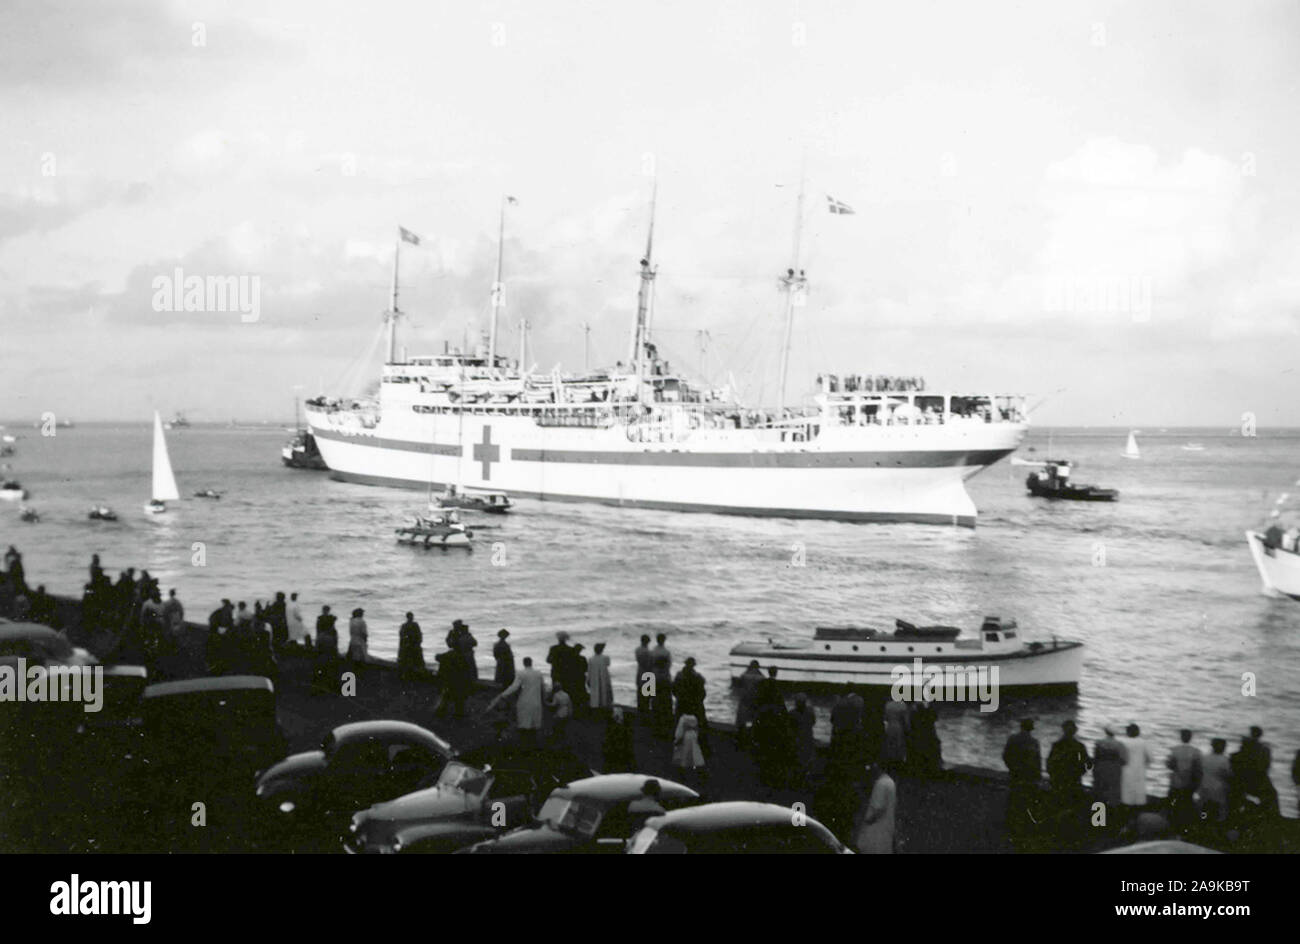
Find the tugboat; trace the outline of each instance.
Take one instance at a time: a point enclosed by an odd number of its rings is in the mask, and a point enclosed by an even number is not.
[[[92,507],[89,512],[88,516],[89,520],[117,521],[118,517],[116,513],[106,505],[100,504]]]
[[[506,492],[475,489],[461,489],[454,485],[449,485],[444,493],[435,499],[438,508],[468,510],[499,514],[503,514],[512,509],[513,505]]]
[[[897,619],[893,633],[858,627],[817,627],[814,638],[790,643],[745,642],[730,650],[730,666],[733,682],[755,661],[761,670],[778,668],[777,682],[805,689],[894,688],[902,677],[937,674],[973,683],[983,669],[985,679],[1001,694],[1056,694],[1077,692],[1083,657],[1083,642],[1069,640],[1021,641],[1015,620],[986,617],[976,638],[962,638],[958,626],[919,626]]]
[[[27,498],[29,493],[18,481],[10,479],[3,482],[0,486],[0,500],[13,501],[21,501]]]
[[[427,547],[462,547],[471,548],[472,532],[459,522],[455,509],[441,515],[432,506],[428,515],[414,515],[413,523],[395,529],[398,543]]]
[[[329,470],[318,448],[311,431],[299,430],[295,438],[283,446],[281,451],[283,464],[288,467],[297,469],[320,470]]]
[[[1070,482],[1071,463],[1067,460],[1047,460],[1037,464],[1043,467],[1038,471],[1031,473],[1026,480],[1026,486],[1031,494],[1037,497],[1094,502],[1112,502],[1118,500],[1119,496],[1118,490],[1102,488],[1091,485],[1078,485]]]

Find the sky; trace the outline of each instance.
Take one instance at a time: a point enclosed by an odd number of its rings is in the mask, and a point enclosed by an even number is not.
[[[778,280],[792,260],[797,197],[805,180],[800,263],[810,286],[791,333],[789,400],[804,398],[821,372],[922,375],[932,389],[1027,394],[1036,424],[1237,426],[1247,412],[1261,425],[1300,425],[1300,239],[1299,4],[1266,0],[1110,2],[657,2],[393,2],[5,0],[0,46],[0,418],[33,420],[48,411],[82,420],[147,420],[153,408],[207,422],[290,418],[295,393],[336,392],[379,371],[373,343],[387,305],[397,227],[421,236],[401,251],[400,343],[413,354],[460,344],[488,325],[500,206],[508,193],[500,351],[517,354],[520,319],[530,323],[529,362],[544,371],[626,358],[654,179],[657,184],[653,334],[674,368],[766,404],[776,400],[784,311]],[[258,290],[255,320],[234,310],[172,311],[155,296],[179,271],[185,277],[244,279]],[[852,216],[827,213],[828,195],[854,208]]]

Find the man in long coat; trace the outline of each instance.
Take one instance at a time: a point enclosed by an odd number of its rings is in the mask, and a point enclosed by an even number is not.
[[[533,668],[532,657],[524,657],[523,665],[510,685],[490,701],[485,710],[490,711],[500,701],[513,695],[517,695],[515,710],[516,714],[516,726],[523,740],[531,742],[531,746],[536,746],[538,733],[542,727],[544,695],[544,681],[542,673]]]

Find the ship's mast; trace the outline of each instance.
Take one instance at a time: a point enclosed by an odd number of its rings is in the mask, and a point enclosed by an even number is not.
[[[657,177],[652,189],[649,225],[645,255],[640,263],[640,281],[638,292],[637,316],[632,341],[632,348],[630,360],[634,366],[636,381],[636,398],[639,402],[642,398],[642,389],[645,367],[645,350],[648,339],[648,316],[652,286],[657,271],[652,263],[652,259],[655,213],[657,198]]]
[[[799,195],[797,201],[791,265],[781,280],[786,296],[784,333],[781,360],[778,409],[784,411],[790,349],[791,345],[794,309],[806,286],[806,278],[800,266],[801,242],[804,214],[804,209],[806,174],[806,154],[801,171]]]
[[[398,303],[399,279],[399,267],[401,239],[400,234],[395,243],[390,302],[390,310],[386,313],[387,325],[387,356],[386,363],[391,364],[396,362],[396,338],[395,331],[396,321],[400,314]]]
[[[489,338],[489,366],[495,366],[497,330],[499,314],[505,303],[503,275],[504,231],[505,212],[508,204],[514,202],[514,198],[504,195],[501,200],[499,222],[498,252],[496,264],[496,270],[492,293],[492,307],[491,324]]]

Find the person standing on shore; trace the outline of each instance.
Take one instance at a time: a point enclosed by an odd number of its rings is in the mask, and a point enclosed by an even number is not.
[[[643,723],[649,719],[652,702],[649,693],[653,686],[653,673],[650,644],[651,640],[650,635],[642,635],[634,654],[637,668],[636,685],[637,708],[639,717]]]
[[[551,745],[553,749],[563,750],[569,746],[568,735],[569,722],[573,716],[574,708],[572,696],[565,690],[562,683],[554,685],[548,704],[554,711],[552,720]]]
[[[298,593],[293,591],[290,595],[289,603],[287,607],[286,616],[290,641],[305,646],[308,642],[305,623],[301,607],[298,601]]]
[[[911,714],[909,704],[904,701],[892,698],[884,704],[884,745],[881,757],[882,761],[894,764],[896,769],[901,769],[907,760],[907,745],[911,730]]]
[[[1170,825],[1181,832],[1193,825],[1197,818],[1194,796],[1203,776],[1203,760],[1201,751],[1191,745],[1192,731],[1184,728],[1180,733],[1180,744],[1172,749],[1166,761],[1166,767],[1171,771],[1168,795]]]
[[[660,632],[656,637],[656,646],[650,651],[651,669],[654,675],[654,694],[652,700],[652,714],[659,729],[665,734],[672,729],[673,709],[672,682],[672,655],[666,644],[666,634]]]
[[[1230,757],[1234,786],[1241,795],[1255,797],[1259,802],[1263,811],[1273,816],[1279,815],[1280,810],[1277,790],[1273,787],[1269,774],[1271,763],[1271,747],[1262,740],[1263,729],[1257,726],[1252,726],[1248,737],[1242,739],[1241,748]]]
[[[362,608],[355,608],[352,613],[349,625],[349,636],[350,640],[347,655],[348,661],[354,663],[363,663],[367,661],[368,629]]]
[[[1138,808],[1146,805],[1146,791],[1145,774],[1151,758],[1150,751],[1145,741],[1141,738],[1140,727],[1135,724],[1129,724],[1126,730],[1126,738],[1120,739],[1125,748],[1127,757],[1121,776],[1121,804],[1126,807]]]
[[[546,661],[550,666],[550,677],[552,690],[557,686],[562,687],[568,682],[572,672],[573,649],[568,644],[569,635],[567,631],[561,630],[556,633],[557,642],[549,648]]]
[[[270,629],[272,649],[276,652],[282,652],[289,638],[289,634],[286,597],[284,592],[277,592],[275,599],[264,611],[264,619]]]
[[[757,709],[756,699],[758,687],[764,678],[758,660],[752,660],[737,681],[740,691],[735,720],[735,725],[738,743],[742,750],[749,747],[752,726],[756,717]]]
[[[594,652],[588,663],[587,672],[587,684],[590,700],[590,707],[597,715],[605,716],[613,706],[612,682],[610,672],[610,657],[605,654],[606,643],[599,642],[594,645]]]
[[[1225,738],[1212,738],[1211,743],[1211,753],[1202,758],[1202,774],[1199,789],[1199,794],[1208,822],[1221,823],[1227,820],[1232,776],[1231,765],[1226,753],[1227,742]]]
[[[458,619],[453,622],[453,628],[448,638],[448,644],[459,656],[461,663],[461,671],[467,696],[477,680],[477,667],[475,653],[477,642],[468,625]]]
[[[515,708],[517,729],[521,740],[525,746],[536,748],[538,733],[542,725],[544,692],[544,682],[542,674],[533,667],[532,657],[524,657],[521,668],[513,682],[489,702],[484,713],[491,711],[497,703],[511,696],[517,696]]]
[[[397,663],[400,678],[407,680],[423,677],[427,672],[422,646],[422,631],[412,612],[406,612],[405,621],[399,628],[399,645]]]
[[[704,677],[697,671],[695,657],[688,657],[673,683],[672,690],[676,700],[676,719],[689,714],[696,718],[700,742],[706,745],[707,718],[705,710],[706,684]]]
[[[925,776],[937,776],[942,770],[942,761],[941,744],[937,729],[938,717],[934,702],[924,698],[913,714],[909,751],[915,771]]]
[[[895,850],[895,829],[897,798],[897,789],[888,764],[874,764],[868,769],[869,789],[864,791],[865,800],[859,812],[853,843],[856,850],[862,854],[893,854]]]
[[[1060,806],[1067,806],[1077,801],[1083,792],[1081,781],[1083,776],[1093,765],[1086,748],[1076,737],[1077,725],[1073,720],[1068,719],[1062,723],[1063,736],[1053,743],[1048,755],[1046,766],[1051,788]]]
[[[585,712],[589,699],[589,695],[586,688],[589,665],[589,661],[582,653],[584,648],[583,644],[579,643],[573,647],[572,664],[570,668],[570,675],[566,689],[573,700],[574,713]]]
[[[1019,732],[1009,737],[1003,751],[1003,760],[1010,774],[1010,785],[1006,818],[1008,831],[1014,836],[1022,835],[1029,830],[1029,809],[1041,782],[1042,761],[1040,744],[1033,735],[1034,720],[1030,718],[1021,719]]]
[[[314,685],[319,690],[333,692],[338,678],[339,638],[336,626],[337,618],[332,614],[329,605],[324,605],[316,621],[316,636],[315,640],[316,656],[314,671]]]
[[[515,669],[514,654],[507,640],[510,634],[508,630],[502,628],[498,633],[498,640],[493,649],[495,664],[494,682],[503,688],[511,686],[515,678]]]
[[[705,761],[699,742],[699,722],[695,715],[687,713],[679,716],[673,743],[673,764],[682,782],[698,790],[705,771]]]
[[[231,637],[233,630],[233,605],[229,599],[222,598],[220,607],[210,614],[208,622],[208,634],[206,642],[206,658],[210,675],[222,675],[229,667],[231,655]]]
[[[184,608],[176,593],[175,588],[170,588],[167,600],[162,609],[163,622],[168,633],[173,637],[179,636],[183,628],[184,616]]]
[[[1097,741],[1094,752],[1094,764],[1093,785],[1095,798],[1106,806],[1117,811],[1121,803],[1122,792],[1121,787],[1123,769],[1127,761],[1128,753],[1123,743],[1116,738],[1112,729],[1104,727],[1105,738]]]

